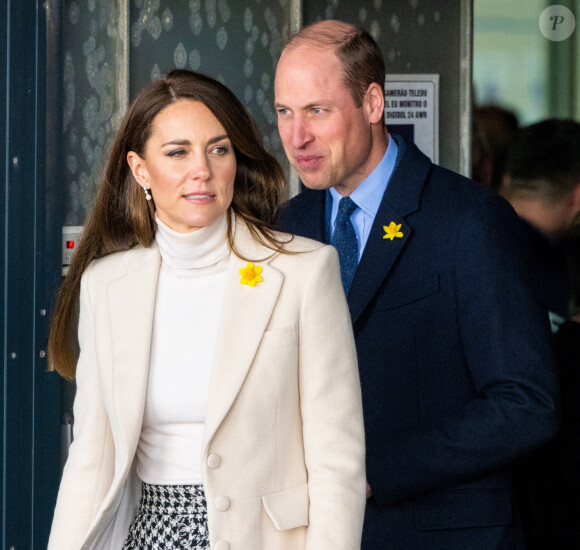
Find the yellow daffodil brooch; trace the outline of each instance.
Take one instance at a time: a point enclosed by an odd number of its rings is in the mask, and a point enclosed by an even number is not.
[[[256,265],[250,262],[245,267],[240,269],[239,272],[241,276],[240,284],[245,285],[250,285],[248,286],[253,287],[258,283],[263,281],[261,274],[262,270],[262,266]]]
[[[395,237],[399,238],[403,237],[403,233],[400,231],[402,224],[397,224],[394,222],[390,222],[389,226],[383,226],[385,233],[382,239],[389,239],[393,241]]]

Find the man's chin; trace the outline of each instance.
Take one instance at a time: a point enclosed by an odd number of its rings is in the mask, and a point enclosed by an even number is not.
[[[304,176],[298,172],[299,178],[303,185],[309,189],[316,190],[324,190],[332,187],[332,183],[322,179],[312,178],[310,173]]]

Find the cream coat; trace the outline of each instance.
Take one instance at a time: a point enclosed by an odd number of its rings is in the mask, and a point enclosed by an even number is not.
[[[280,254],[264,260],[271,252],[254,242],[244,224],[238,222],[234,241],[241,255],[261,261],[263,281],[254,287],[240,284],[239,270],[248,262],[232,253],[208,403],[202,460],[212,550],[359,550],[365,501],[364,444],[360,389],[350,318],[340,282],[337,254],[333,248],[299,237],[290,246],[303,254]],[[143,418],[156,288],[161,258],[156,244],[148,248],[137,247],[93,262],[82,277],[79,333],[81,352],[77,370],[74,439],[62,478],[48,550],[120,550],[137,507],[141,484],[134,474],[134,460]]]

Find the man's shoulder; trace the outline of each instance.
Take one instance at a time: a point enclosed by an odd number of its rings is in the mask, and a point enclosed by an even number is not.
[[[464,195],[468,197],[480,197],[484,195],[493,194],[481,184],[459,173],[445,167],[433,163],[428,179],[437,186],[445,188],[448,193],[453,194]]]
[[[278,219],[277,225],[279,229],[291,233],[309,236],[309,232],[305,230],[305,226],[310,226],[317,219],[323,217],[324,199],[324,191],[305,189],[282,206]]]
[[[311,205],[318,201],[324,201],[325,191],[309,189],[310,188],[306,188],[292,198],[286,203],[285,208],[290,209],[302,208],[307,205]]]
[[[469,178],[441,165],[433,163],[415,144],[399,136],[396,136],[400,151],[400,155],[397,161],[393,177],[400,177],[404,180],[417,178],[426,180],[439,186],[449,186],[451,191],[467,192],[468,195],[473,192],[477,194],[484,190],[484,187]]]
[[[488,189],[481,184],[465,176],[443,167],[433,164],[431,171],[424,189],[424,200],[438,204],[446,204],[450,215],[455,207],[458,214],[472,207],[479,209],[498,209],[504,212],[512,210],[508,202],[496,193]]]
[[[410,220],[416,226],[423,223],[430,224],[444,220],[448,231],[484,228],[490,223],[498,223],[512,233],[521,233],[520,222],[512,207],[505,199],[476,181],[447,168],[433,163],[412,143],[406,143],[406,149],[390,182],[386,192],[387,201],[395,207],[416,205],[415,215]]]

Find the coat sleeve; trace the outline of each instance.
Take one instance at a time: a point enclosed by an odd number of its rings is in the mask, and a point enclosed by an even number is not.
[[[112,444],[112,433],[103,399],[96,361],[94,329],[91,300],[89,292],[90,267],[83,274],[81,285],[79,325],[78,331],[80,351],[76,374],[76,393],[74,405],[74,438],[69,450],[69,455],[64,468],[47,550],[78,550],[91,524],[109,486],[113,475],[113,464],[105,459],[105,452]]]
[[[459,328],[459,348],[448,349],[439,342],[439,353],[429,349],[431,362],[453,353],[452,360],[464,365],[473,390],[471,398],[448,414],[403,433],[393,434],[369,450],[368,463],[377,465],[367,473],[374,497],[382,507],[434,491],[448,489],[506,467],[518,457],[537,447],[555,434],[559,422],[558,385],[550,342],[548,315],[541,300],[534,274],[534,264],[519,221],[507,203],[486,195],[466,212],[455,245],[452,272],[456,305],[450,313],[457,318],[453,325]],[[435,372],[430,366],[421,364],[419,368]],[[458,397],[450,394],[449,401]]]
[[[299,342],[299,382],[305,458],[307,468],[310,505],[306,549],[332,548],[336,550],[354,550],[360,548],[360,543],[365,504],[364,435],[360,386],[353,335],[348,308],[341,284],[337,253],[332,247],[324,247],[319,255],[317,264],[310,267],[300,315]]]

